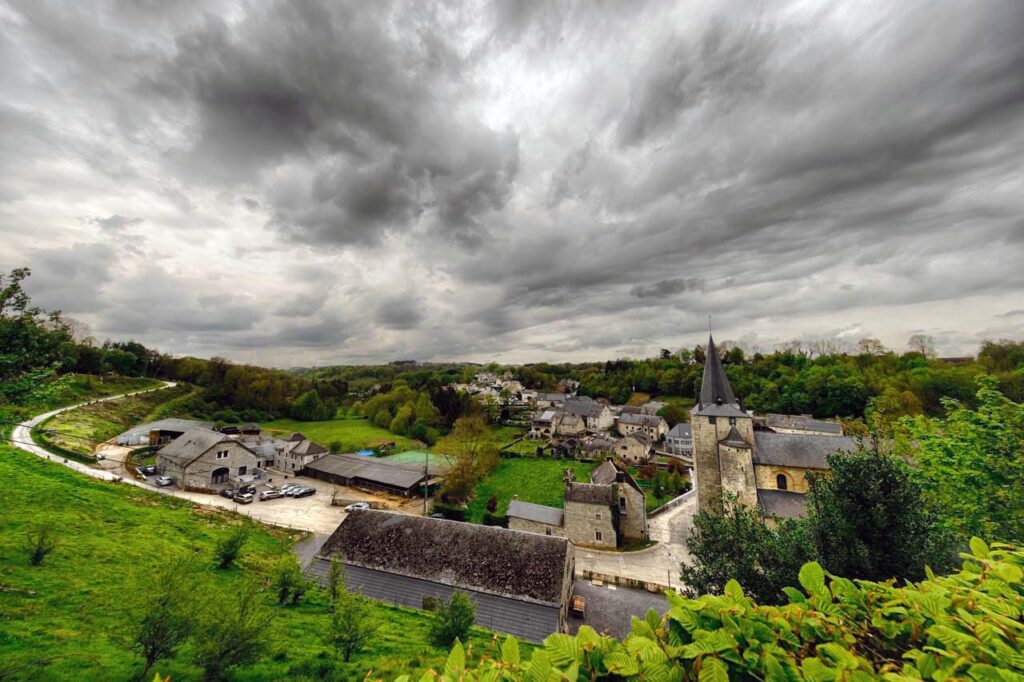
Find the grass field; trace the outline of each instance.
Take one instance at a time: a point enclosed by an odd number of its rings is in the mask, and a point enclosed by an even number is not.
[[[336,445],[339,452],[351,452],[363,449],[369,449],[381,442],[396,442],[396,452],[415,449],[418,443],[410,439],[392,433],[375,425],[364,419],[342,419],[314,422],[305,422],[287,419],[280,419],[260,424],[265,430],[281,432],[285,435],[298,431],[325,447]]]
[[[0,679],[36,680],[128,680],[140,670],[140,661],[122,641],[134,621],[131,608],[153,579],[159,565],[170,557],[186,554],[194,556],[197,568],[193,593],[200,608],[216,609],[248,579],[267,584],[273,564],[289,551],[294,534],[256,524],[238,515],[191,506],[187,502],[126,486],[95,481],[6,445],[0,445],[0,478],[19,482],[5,490],[0,522]],[[277,615],[263,637],[259,661],[233,672],[231,679],[250,681],[289,679],[362,679],[368,674],[389,679],[402,672],[418,672],[443,665],[446,652],[432,648],[426,640],[430,619],[426,613],[376,604],[373,616],[383,624],[368,649],[344,665],[324,639],[330,617],[325,599],[314,591],[299,606],[279,607],[268,594],[263,605]],[[223,571],[213,570],[212,553],[215,543],[239,523],[248,527],[249,537],[239,567]],[[55,522],[60,544],[41,566],[30,567],[25,549],[26,533],[34,523]],[[177,682],[201,679],[201,670],[191,663],[188,644],[174,658],[157,664],[159,672]],[[492,634],[475,628],[471,641],[477,654],[491,643]]]
[[[511,442],[523,435],[526,431],[526,428],[511,426],[498,426],[492,425],[491,430],[493,435],[494,443],[499,447]],[[436,452],[444,453],[454,450],[454,444],[452,435],[450,434],[439,439],[431,449]]]
[[[76,454],[90,454],[95,446],[138,424],[150,421],[153,413],[165,403],[188,394],[193,390],[187,386],[177,386],[173,388],[159,390],[88,405],[58,415],[46,421],[43,426],[58,433],[42,437],[45,442]]]
[[[0,404],[0,413],[5,419],[9,418],[21,420],[62,406],[113,395],[159,386],[162,382],[154,379],[121,377],[101,377],[77,374],[67,374],[53,380],[40,384],[18,405]]]
[[[425,454],[431,465],[444,466],[448,466],[447,458],[437,453],[432,453],[421,451],[412,450],[389,456],[385,458],[388,461],[404,463],[410,463],[423,464]]]
[[[555,460],[532,458],[503,459],[497,470],[478,484],[474,498],[468,506],[467,520],[480,523],[486,510],[486,503],[492,494],[498,498],[497,513],[504,514],[513,495],[517,495],[523,501],[557,507],[563,507],[564,482],[563,477],[566,469],[573,469],[577,481],[589,481],[589,473],[596,465],[568,460]]]

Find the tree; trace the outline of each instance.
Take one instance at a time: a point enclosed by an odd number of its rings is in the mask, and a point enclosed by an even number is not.
[[[926,358],[934,357],[935,353],[935,341],[934,337],[924,334],[914,334],[908,340],[907,345],[908,349],[912,352],[918,353]]]
[[[292,553],[281,558],[276,568],[274,579],[274,588],[277,594],[278,604],[283,606],[292,596],[295,604],[305,591],[303,585],[305,581],[300,568],[297,559]]]
[[[337,556],[332,556],[325,589],[328,595],[331,604],[334,605],[339,597],[346,589],[344,579],[344,566]]]
[[[134,612],[132,620],[135,624],[132,634],[131,648],[144,659],[144,667],[139,678],[145,680],[156,661],[172,658],[191,633],[194,621],[192,594],[195,584],[195,574],[193,562],[186,557],[169,561],[163,564],[152,582],[144,590],[140,590],[141,600]]]
[[[450,500],[461,501],[468,499],[476,484],[482,476],[497,466],[497,447],[494,442],[493,435],[484,418],[480,414],[461,418],[455,422],[451,438],[451,450],[444,454],[448,470],[445,479],[443,492]]]
[[[26,547],[29,557],[30,565],[35,566],[42,564],[45,558],[56,549],[57,542],[54,536],[55,524],[51,521],[45,521],[37,523],[28,531]]]
[[[941,526],[937,517],[926,505],[920,485],[914,481],[910,470],[897,457],[862,447],[853,453],[836,453],[828,456],[829,469],[827,474],[809,474],[810,490],[807,501],[809,535],[815,544],[819,562],[832,573],[846,577],[873,580],[901,579],[918,580],[924,577],[926,564],[938,572],[949,568],[955,555],[951,535]]]
[[[342,592],[338,595],[331,618],[330,629],[328,635],[329,640],[335,647],[345,662],[349,662],[352,656],[365,648],[372,640],[381,623],[373,617],[373,609],[367,600],[357,595]]]
[[[465,641],[475,619],[475,604],[464,592],[455,591],[447,602],[442,602],[434,613],[434,618],[429,631],[429,639],[434,646],[441,648],[449,648],[456,640]]]
[[[694,560],[692,564],[681,564],[681,578],[688,593],[694,596],[702,594],[721,594],[730,580],[736,580],[747,593],[763,603],[778,604],[786,602],[783,588],[795,584],[801,565],[815,557],[814,548],[804,526],[794,520],[782,520],[773,528],[766,524],[758,511],[737,503],[734,497],[725,496],[714,503],[709,511],[700,511],[694,518],[693,531],[687,544]]]
[[[247,539],[247,531],[242,527],[237,527],[227,536],[219,541],[215,549],[215,555],[218,562],[218,568],[224,570],[233,564],[239,556],[244,545]]]
[[[267,626],[272,622],[275,614],[260,603],[264,595],[255,583],[246,583],[238,592],[233,600],[208,605],[196,627],[194,642],[193,662],[204,670],[204,680],[216,681],[224,679],[231,668],[253,661],[258,657]]]
[[[1024,406],[1008,399],[998,390],[995,378],[980,375],[977,380],[976,410],[954,400],[944,400],[947,416],[943,418],[916,417],[901,420],[896,426],[895,453],[915,461],[914,476],[924,489],[925,496],[933,506],[945,510],[945,523],[961,537],[982,536],[1007,541],[1024,542]]]
[[[885,347],[880,340],[872,338],[862,338],[857,343],[857,348],[859,353],[869,355],[882,355],[887,352]]]

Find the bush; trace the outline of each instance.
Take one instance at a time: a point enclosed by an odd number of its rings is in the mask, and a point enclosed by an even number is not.
[[[435,503],[432,509],[433,513],[441,513],[446,519],[458,521],[465,521],[467,516],[467,510],[463,507],[455,505],[442,503]]]
[[[41,565],[45,558],[56,549],[57,542],[54,536],[55,523],[47,521],[38,524],[31,529],[28,534],[26,547],[29,557],[29,561],[30,565],[35,566]]]
[[[457,641],[465,640],[475,620],[475,603],[471,600],[464,593],[456,591],[452,595],[448,602],[439,604],[434,613],[434,620],[429,631],[429,640],[436,646],[442,648],[450,647]]]
[[[494,514],[490,512],[485,512],[482,521],[484,526],[494,526],[506,528],[508,527],[509,521],[507,516],[499,514]]]
[[[805,564],[798,575],[803,591],[788,587],[789,604],[763,607],[747,597],[735,580],[727,584],[724,595],[687,599],[669,591],[669,611],[661,617],[652,610],[642,619],[633,619],[632,632],[624,643],[598,634],[584,625],[576,636],[553,633],[528,661],[522,661],[515,639],[507,638],[497,658],[486,656],[467,671],[464,650],[456,643],[446,665],[446,677],[468,680],[501,679],[601,679],[802,680],[1018,680],[1024,675],[1024,628],[1021,621],[1024,604],[1024,550],[997,543],[991,548],[975,537],[960,572],[900,586],[887,582],[854,581],[830,575],[816,563]]]
[[[247,539],[247,531],[243,528],[239,527],[233,531],[225,538],[218,542],[215,552],[219,569],[225,569],[232,565],[240,555],[243,547]]]

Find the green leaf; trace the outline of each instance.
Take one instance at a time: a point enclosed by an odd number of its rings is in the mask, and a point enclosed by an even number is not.
[[[528,682],[547,682],[551,671],[551,662],[544,650],[537,650],[534,653],[529,664],[526,669],[525,680]]]
[[[604,657],[604,662],[605,666],[610,673],[614,673],[624,677],[626,677],[638,674],[639,668],[636,660],[626,652],[621,650],[617,650]]]
[[[989,557],[989,551],[988,547],[984,541],[977,537],[972,537],[969,544],[971,552],[976,558],[985,559]]]
[[[792,587],[783,587],[783,591],[789,598],[791,604],[802,604],[807,602],[806,596],[798,590]]]
[[[560,633],[556,633],[551,635],[544,640],[545,649],[556,666],[565,666],[578,661],[579,651],[579,646],[575,638],[569,635]]]
[[[744,595],[739,582],[734,579],[730,579],[726,584],[723,592],[735,600],[739,600],[743,598]]]
[[[502,662],[513,665],[518,665],[521,660],[520,650],[517,639],[509,635],[503,643],[501,648]]]
[[[720,659],[713,657],[701,659],[701,665],[698,680],[701,682],[728,682],[728,666]]]
[[[456,679],[465,669],[465,652],[463,646],[457,637],[455,642],[447,659],[445,665],[445,675]]]
[[[799,572],[798,577],[800,583],[810,594],[817,594],[822,592],[825,588],[825,576],[822,567],[816,562],[810,562],[803,565]]]

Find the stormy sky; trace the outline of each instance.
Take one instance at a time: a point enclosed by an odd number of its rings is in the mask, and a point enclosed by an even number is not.
[[[900,351],[912,333],[932,334],[944,354],[974,352],[981,338],[1024,337],[1024,2],[1013,0],[836,2],[737,1],[409,3],[308,0],[63,2],[3,0],[0,11],[0,267],[30,266],[33,300],[87,323],[97,338],[134,338],[167,352],[214,355],[278,366],[418,359],[552,361],[644,356],[705,340],[709,314],[718,337],[766,350],[787,339],[877,337]]]

